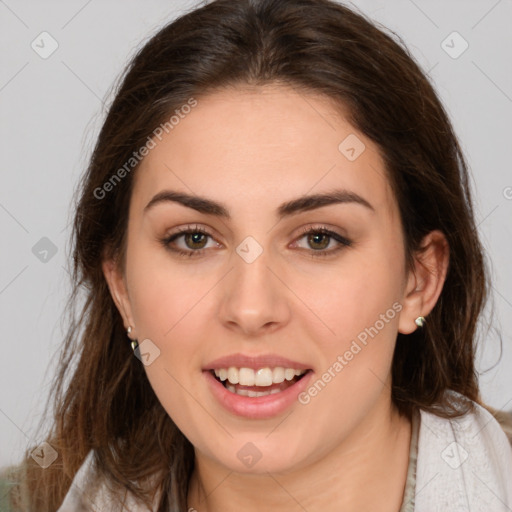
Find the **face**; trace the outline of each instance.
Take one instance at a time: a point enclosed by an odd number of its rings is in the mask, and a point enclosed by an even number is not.
[[[111,290],[126,324],[132,326],[132,338],[137,338],[148,364],[144,367],[154,392],[171,418],[194,446],[197,455],[239,472],[285,471],[310,464],[337,449],[380,412],[390,412],[390,371],[397,332],[414,331],[414,314],[406,317],[409,280],[405,270],[403,240],[398,210],[377,147],[340,115],[326,98],[296,93],[292,89],[267,86],[262,88],[216,92],[198,100],[197,106],[155,144],[136,172],[129,214],[125,268],[118,281],[110,279]]]

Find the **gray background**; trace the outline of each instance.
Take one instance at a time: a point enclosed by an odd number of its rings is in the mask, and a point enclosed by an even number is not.
[[[68,291],[69,238],[73,190],[85,166],[105,113],[103,102],[109,105],[111,87],[136,49],[161,26],[196,4],[191,1],[46,1],[0,0],[0,39],[2,58],[0,69],[1,153],[0,223],[2,239],[0,255],[0,308],[2,332],[0,374],[0,466],[16,462],[27,444],[42,441],[34,438],[36,425],[41,419],[55,360],[64,333],[61,317]],[[421,65],[428,72],[451,117],[471,167],[479,233],[488,252],[492,270],[495,311],[492,331],[482,330],[483,343],[478,358],[483,398],[494,407],[512,409],[512,273],[510,267],[512,248],[512,175],[511,171],[512,55],[512,0],[389,1],[367,0],[354,3],[365,13],[400,35]],[[49,36],[38,36],[45,30],[58,44],[57,50],[45,60],[31,47],[32,41],[40,53],[51,48]],[[500,363],[499,332],[503,340],[503,354]],[[466,40],[469,47],[459,55]],[[455,30],[463,37],[451,36]]]

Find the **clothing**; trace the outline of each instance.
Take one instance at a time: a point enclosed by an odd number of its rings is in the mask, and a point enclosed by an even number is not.
[[[417,461],[419,434],[421,419],[420,411],[415,410],[411,422],[411,435],[409,455],[409,461],[403,500],[401,507],[399,512],[414,512],[416,483]]]
[[[512,448],[507,437],[499,424],[487,410],[475,403],[475,410],[459,418],[447,419],[422,410],[413,414],[408,471],[403,502],[399,512],[512,512]],[[95,509],[90,503],[91,493],[83,493],[92,472],[92,450],[75,476],[73,483],[58,512],[86,512],[100,510],[118,511],[109,501],[109,496],[104,487],[94,498]],[[136,512],[141,510],[131,496],[127,496],[124,511]],[[468,400],[458,393],[450,392],[455,399]]]
[[[497,421],[485,408],[475,404],[475,411],[455,420],[449,420],[421,411],[421,422],[419,438],[414,512],[510,512],[512,508],[512,448],[507,437]],[[461,397],[461,395],[453,393],[454,397]]]

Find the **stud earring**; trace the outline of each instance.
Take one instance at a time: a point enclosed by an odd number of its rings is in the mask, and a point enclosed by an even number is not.
[[[425,318],[423,316],[419,316],[419,317],[415,319],[415,324],[420,328],[424,326],[425,322]]]

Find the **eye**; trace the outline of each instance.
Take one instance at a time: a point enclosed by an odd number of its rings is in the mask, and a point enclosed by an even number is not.
[[[194,256],[201,255],[206,247],[207,238],[212,236],[208,232],[199,226],[187,226],[181,229],[177,232],[161,240],[164,247],[182,256]],[[185,248],[179,246],[174,248],[172,244],[178,240],[182,238]],[[213,244],[217,246],[219,244]]]
[[[304,229],[301,235],[297,240],[305,238],[310,247],[313,247],[312,257],[319,256],[327,256],[337,252],[345,247],[350,247],[352,243],[351,241],[337,233],[323,226],[319,227],[309,227]],[[334,248],[327,249],[334,240]]]
[[[198,256],[202,255],[207,247],[208,238],[212,238],[211,234],[201,227],[197,226],[187,226],[178,230],[177,232],[161,240],[162,245],[169,250],[181,256]],[[323,226],[319,227],[309,227],[303,230],[297,241],[307,237],[307,242],[312,248],[311,253],[311,257],[332,255],[345,247],[351,246],[352,242],[339,234]],[[181,239],[184,244],[184,247],[175,243]],[[214,242],[213,247],[219,247],[218,243]],[[328,248],[332,245],[335,247]]]

